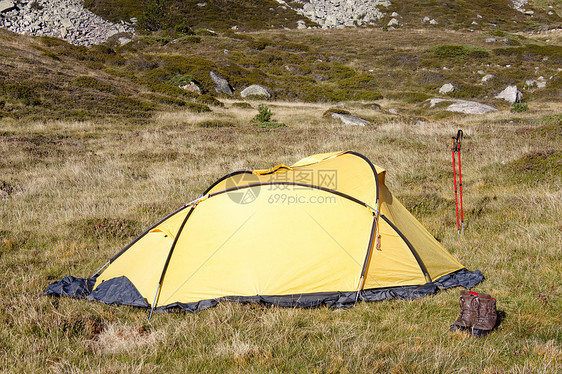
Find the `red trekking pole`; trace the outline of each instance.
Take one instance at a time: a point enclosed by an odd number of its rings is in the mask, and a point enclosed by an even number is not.
[[[461,234],[465,233],[464,232],[464,228],[463,207],[463,194],[462,183],[461,160],[461,144],[463,136],[463,134],[462,130],[458,130],[456,143],[457,143],[458,164],[459,176],[459,183],[460,203],[461,225]]]
[[[461,233],[461,229],[463,233],[464,231],[463,207],[462,198],[462,185],[461,162],[460,153],[461,143],[463,136],[462,130],[458,130],[456,137],[452,137],[451,143],[452,145],[451,147],[453,163],[454,188],[455,196],[456,213],[457,223],[457,230],[460,235]],[[460,201],[460,222],[459,219],[459,198],[457,190],[456,171],[456,161],[455,152],[458,152],[459,172]]]

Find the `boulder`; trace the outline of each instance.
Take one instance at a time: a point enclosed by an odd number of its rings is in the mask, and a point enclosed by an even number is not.
[[[439,99],[435,98],[433,99],[429,99],[430,103],[430,108],[434,107],[437,103],[444,102],[452,102],[446,109],[447,111],[468,114],[483,114],[488,112],[497,111],[497,109],[491,106],[484,104],[472,101],[451,99]]]
[[[15,4],[13,1],[9,0],[0,0],[0,13],[7,12],[12,10],[15,9]]]
[[[517,88],[517,86],[513,85],[505,88],[505,89],[495,96],[495,98],[499,99],[503,99],[511,104],[518,102],[520,102],[522,98],[522,94]]]
[[[344,125],[349,126],[365,126],[370,124],[370,122],[366,120],[348,114],[332,113],[332,118],[340,120]]]
[[[439,89],[439,93],[441,94],[445,94],[449,93],[454,92],[455,88],[454,87],[451,83],[446,83]]]
[[[210,71],[210,77],[213,82],[215,86],[215,89],[217,93],[222,93],[230,95],[233,95],[234,91],[233,87],[231,86],[227,80],[218,73],[214,71]]]
[[[241,96],[244,98],[255,96],[267,98],[271,98],[272,95],[268,89],[262,86],[255,84],[246,88],[240,92]]]

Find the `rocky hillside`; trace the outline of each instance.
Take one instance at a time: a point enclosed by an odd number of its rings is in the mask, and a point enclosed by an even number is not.
[[[83,9],[77,0],[27,2],[0,1],[0,20],[4,26],[25,34],[37,34],[37,38],[0,30],[0,117],[25,118],[83,118],[113,116],[144,119],[157,111],[179,108],[205,112],[222,105],[222,98],[242,100],[253,97],[312,102],[330,102],[361,101],[370,106],[383,97],[399,108],[408,107],[416,116],[435,115],[446,105],[466,106],[466,101],[476,101],[495,109],[508,108],[515,99],[527,102],[559,102],[562,95],[562,38],[560,30],[526,33],[505,31],[511,26],[528,27],[518,17],[529,22],[540,11],[529,15],[531,4],[498,2],[485,14],[485,1],[446,2],[452,10],[461,4],[475,12],[474,18],[482,28],[452,30],[442,24],[456,22],[453,17],[444,22],[438,6],[417,7],[406,1],[379,2],[375,8],[383,14],[372,13],[353,22],[361,27],[343,27],[347,18],[332,18],[329,30],[322,15],[336,14],[331,7],[345,13],[348,4],[365,5],[370,1],[289,1],[267,2],[210,1],[198,3],[144,0],[145,8],[123,0],[89,0],[84,4],[104,17]],[[502,23],[488,24],[493,10]],[[263,16],[263,4],[268,4],[269,18]],[[514,19],[502,17],[504,11],[515,14]],[[416,27],[406,25],[416,19]],[[369,23],[378,27],[362,27]],[[285,30],[289,24],[296,29]]]
[[[112,23],[84,8],[82,0],[1,0],[0,5],[0,27],[17,33],[40,36],[50,36],[62,39],[76,45],[86,45],[101,44],[113,36],[121,37],[122,42],[130,41],[134,31],[133,25],[124,22]]]
[[[288,28],[335,28],[369,26],[387,29],[406,28],[443,28],[461,30],[476,30],[499,29],[506,31],[522,31],[558,28],[562,25],[560,15],[561,5],[555,1],[530,2],[526,0],[473,1],[421,2],[409,0],[267,0],[242,2],[231,0],[186,1],[172,0],[142,0],[133,2],[129,0],[0,0],[0,27],[22,34],[57,37],[77,45],[101,44],[112,37],[123,44],[129,41],[137,29],[150,32],[171,28],[196,29],[209,28],[217,31],[231,29],[243,31]]]

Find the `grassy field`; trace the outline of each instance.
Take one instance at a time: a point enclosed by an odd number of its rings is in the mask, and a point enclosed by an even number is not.
[[[288,127],[265,130],[250,124],[258,103],[250,102],[252,109],[237,108],[232,101],[224,100],[225,107],[212,107],[213,112],[200,114],[185,110],[158,111],[142,121],[111,117],[79,121],[0,118],[0,321],[0,370],[7,372],[155,372],[421,372],[554,373],[562,371],[562,190],[562,114],[559,102],[537,102],[525,113],[500,112],[473,117],[450,115],[446,120],[432,119],[419,120],[370,109],[358,101],[345,103],[352,112],[373,120],[373,126],[346,128],[322,116],[330,105],[268,102],[274,118]],[[230,171],[243,168],[265,168],[281,163],[290,164],[309,154],[354,149],[388,170],[386,181],[392,191],[469,270],[481,269],[487,279],[475,289],[497,297],[502,324],[487,338],[476,339],[462,333],[448,333],[448,328],[458,315],[458,288],[414,301],[397,300],[363,304],[349,310],[269,308],[228,303],[197,314],[157,314],[149,324],[147,310],[106,305],[79,300],[39,297],[48,284],[67,275],[88,276],[145,228],[170,211],[199,195],[209,184]],[[466,235],[457,236],[452,187],[450,139],[460,127],[464,130],[463,171]],[[396,107],[402,104],[383,99],[382,107]]]

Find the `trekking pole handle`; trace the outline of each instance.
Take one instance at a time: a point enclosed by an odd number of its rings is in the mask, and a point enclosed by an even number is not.
[[[457,149],[460,149],[462,140],[463,138],[463,131],[459,129],[457,133],[456,140]]]

